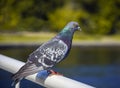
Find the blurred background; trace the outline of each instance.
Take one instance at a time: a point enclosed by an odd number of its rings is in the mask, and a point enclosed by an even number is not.
[[[80,25],[82,32],[76,32],[73,41],[73,45],[70,54],[67,59],[62,62],[55,67],[53,69],[63,74],[68,77],[88,84],[96,87],[97,88],[120,88],[120,54],[119,56],[120,50],[120,0],[28,0],[0,0],[0,54],[3,54],[25,62],[29,54],[33,51],[40,45],[53,37],[70,21],[77,21]],[[11,85],[12,80],[9,78],[12,74],[1,69],[0,70],[0,88],[12,88]],[[44,88],[24,79],[21,83],[22,88]]]

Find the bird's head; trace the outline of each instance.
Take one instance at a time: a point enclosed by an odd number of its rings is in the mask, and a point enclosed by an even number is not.
[[[64,29],[66,30],[70,30],[74,31],[78,30],[82,31],[81,30],[78,23],[73,21],[70,22],[66,25]]]
[[[81,31],[80,27],[79,27],[79,24],[77,22],[72,21],[67,24],[64,28],[58,35],[59,35],[59,37],[63,37],[64,38],[65,37],[71,38],[72,37],[75,31],[80,30]],[[58,37],[58,36],[57,36]]]

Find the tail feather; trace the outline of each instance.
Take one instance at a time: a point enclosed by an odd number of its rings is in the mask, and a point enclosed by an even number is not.
[[[12,76],[12,80],[14,81],[12,84],[12,86],[14,86],[21,80],[25,77],[29,75],[31,75],[41,70],[43,70],[43,67],[42,66],[38,67],[34,64],[32,63],[33,64],[29,63],[26,63],[25,65],[21,67],[19,71]]]
[[[19,81],[23,79],[21,78],[17,78],[15,79],[14,77],[13,81],[14,80],[11,85],[11,86],[15,86],[18,82],[21,82]]]
[[[12,75],[11,77],[13,81],[11,85],[11,86],[15,86],[19,81],[20,83],[20,79],[21,80],[25,77],[21,77],[21,74],[18,73],[19,71],[18,72]]]

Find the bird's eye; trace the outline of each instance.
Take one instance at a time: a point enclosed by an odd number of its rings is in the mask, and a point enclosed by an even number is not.
[[[77,28],[80,26],[76,25],[73,27]]]
[[[78,25],[74,26],[77,27],[78,27]]]
[[[76,29],[78,26],[78,25],[74,23],[73,25]]]

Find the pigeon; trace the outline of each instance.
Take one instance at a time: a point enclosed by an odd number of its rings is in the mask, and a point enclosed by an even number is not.
[[[19,70],[19,71],[14,74],[13,73],[12,79],[14,82],[13,81],[12,86],[14,86],[20,81],[27,76],[31,75],[43,70],[48,70],[50,69],[55,65],[67,57],[70,51],[73,37],[73,35],[75,31],[80,29],[79,24],[76,22],[72,21],[68,23],[63,29],[63,30],[50,40],[48,42],[44,43],[39,47],[38,48],[38,49],[32,52],[29,56],[27,61],[24,66],[22,66]]]

